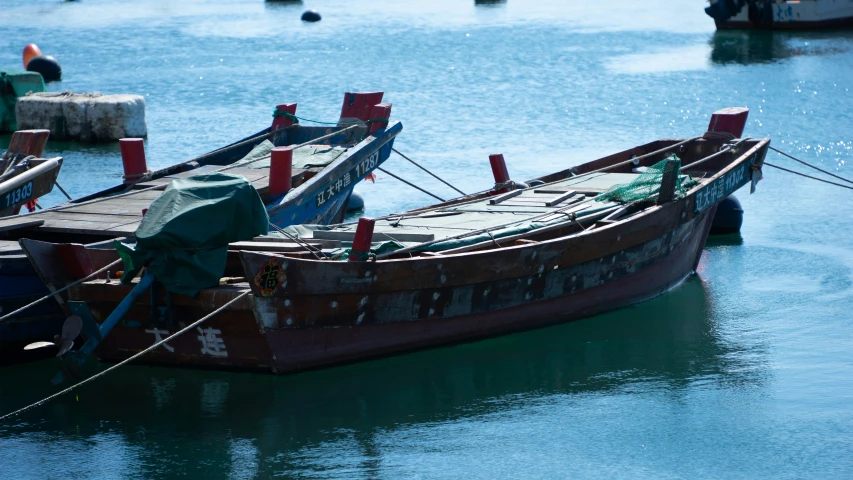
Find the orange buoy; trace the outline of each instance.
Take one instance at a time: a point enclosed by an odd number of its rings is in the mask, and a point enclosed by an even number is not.
[[[31,59],[43,55],[41,51],[37,45],[30,43],[24,47],[22,56],[23,58],[23,63],[25,70]]]

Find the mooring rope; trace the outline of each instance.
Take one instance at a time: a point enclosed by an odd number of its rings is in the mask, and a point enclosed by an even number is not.
[[[364,125],[379,122],[389,122],[391,118],[378,118],[361,121],[361,120],[353,122],[327,122],[300,117],[285,111],[280,111],[276,108],[273,113],[273,118],[282,116],[294,120],[299,120],[324,125]]]
[[[442,202],[446,201],[438,196],[400,177],[380,167],[376,167],[376,169],[418,190],[437,199]]]
[[[64,287],[52,292],[45,296],[20,308],[0,317],[0,322],[5,320],[14,315],[40,303],[47,299],[65,291],[105,271],[123,261],[119,259],[97,270],[85,277],[69,284]]]
[[[294,146],[291,148],[294,150],[316,144],[316,142],[325,140],[348,131],[357,127],[359,125],[353,125],[331,133],[324,135]],[[220,172],[235,168],[242,167],[256,162],[271,157],[271,153],[251,160],[246,162],[235,164],[225,166],[219,169],[214,170],[214,172]]]
[[[452,185],[429,170],[405,155],[400,152],[396,149],[392,147],[392,151],[396,153],[408,161],[451,188],[456,191],[462,195],[466,195],[464,192]]]
[[[789,154],[770,146],[769,148],[774,151],[786,157],[802,164],[808,167],[816,170],[833,177],[849,183],[853,184],[853,181],[822,169],[816,166],[804,161],[797,158]]]
[[[853,190],[853,186],[844,185],[839,183],[833,182],[799,172],[791,170],[769,163],[765,161],[763,165],[769,166],[783,171],[821,182]]]
[[[77,383],[61,391],[20,409],[6,414],[0,417],[0,422],[4,421],[9,418],[46,403],[51,400],[68,393],[83,385],[103,376],[112,371],[155,349],[165,343],[175,338],[200,325],[200,324],[214,316],[226,308],[249,294],[251,290],[244,290],[238,296],[227,302],[206,316],[189,325],[172,335],[155,343],[151,346],[95,375]]]
[[[73,200],[72,198],[67,192],[59,183],[60,182],[56,181],[54,183],[57,188],[62,192],[69,201]]]
[[[301,239],[297,236],[292,235],[277,225],[269,221],[269,225],[275,230],[293,241],[313,254],[318,260],[322,260],[324,257],[317,253],[322,251],[314,247],[307,242]]]

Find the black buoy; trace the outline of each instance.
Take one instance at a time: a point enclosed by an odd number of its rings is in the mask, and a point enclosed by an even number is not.
[[[322,19],[321,15],[316,10],[310,9],[302,13],[301,20],[307,22],[317,22]]]
[[[363,210],[364,206],[364,200],[360,193],[354,190],[351,194],[347,207],[347,211],[350,212],[354,211]]]
[[[731,195],[724,199],[718,204],[715,215],[712,221],[712,225],[710,230],[710,234],[717,235],[735,233],[739,232],[742,225],[744,211],[739,201],[734,195]]]
[[[54,57],[47,55],[41,55],[29,60],[25,70],[39,73],[41,74],[45,82],[57,81],[61,80],[62,70],[58,62]]]

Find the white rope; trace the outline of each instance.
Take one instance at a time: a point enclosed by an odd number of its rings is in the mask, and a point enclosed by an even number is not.
[[[40,303],[47,299],[65,291],[76,285],[77,285],[99,274],[123,261],[119,259],[115,261],[81,279],[73,282],[60,289],[53,292],[39,299],[16,310],[1,317],[0,318],[0,322],[1,322],[16,314]]]

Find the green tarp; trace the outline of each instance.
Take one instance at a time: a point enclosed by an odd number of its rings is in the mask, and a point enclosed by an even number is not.
[[[0,133],[9,132],[13,132],[17,129],[16,112],[16,106],[17,98],[24,96],[28,93],[33,92],[45,92],[45,85],[41,75],[36,72],[12,72],[0,71]]]
[[[136,276],[144,265],[148,264],[149,270],[170,292],[193,295],[203,288],[217,285],[225,270],[228,243],[248,240],[267,233],[269,221],[265,207],[257,192],[244,177],[221,173],[197,175],[172,181],[163,194],[153,201],[136,232],[137,244],[133,246],[115,242],[119,254],[124,262],[126,270],[122,277],[122,282],[128,282]]]

